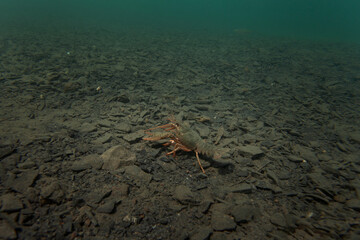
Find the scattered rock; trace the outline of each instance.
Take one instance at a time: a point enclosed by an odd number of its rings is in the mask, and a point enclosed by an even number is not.
[[[142,139],[144,135],[144,132],[142,131],[138,131],[136,132],[124,135],[123,138],[130,143],[134,143]]]
[[[136,160],[136,156],[135,153],[129,150],[120,144],[109,149],[101,155],[101,157],[104,163],[102,167],[103,169],[110,170],[115,170],[125,166],[133,165]]]
[[[90,154],[92,155],[89,155],[82,157],[82,159],[73,163],[71,169],[72,170],[75,172],[80,172],[90,168],[99,169],[101,168],[103,164],[103,159],[102,161],[101,157],[95,154]]]
[[[357,211],[360,211],[360,199],[351,199],[347,201],[346,204],[349,207]]]
[[[256,146],[249,145],[245,146],[242,146],[238,147],[238,149],[239,153],[243,155],[245,157],[249,157],[253,159],[256,159],[264,155],[263,151],[258,147]]]
[[[272,215],[270,219],[270,222],[277,226],[279,226],[283,228],[285,228],[287,225],[286,220],[283,214],[279,213],[276,213]]]
[[[197,202],[195,200],[195,196],[193,192],[187,186],[183,185],[180,185],[176,187],[173,195],[174,199],[178,200],[180,203],[185,204]]]
[[[255,214],[256,209],[254,207],[247,205],[243,205],[245,206],[237,206],[231,209],[231,214],[234,218],[237,224],[238,223],[245,223],[251,221]]]
[[[235,229],[236,228],[236,224],[231,216],[222,213],[216,212],[214,212],[211,217],[211,225],[214,230],[219,231],[230,231]]]
[[[15,229],[5,221],[4,220],[0,220],[0,239],[16,239],[17,237],[17,235]]]
[[[115,126],[115,129],[126,133],[130,133],[131,131],[131,125],[125,122],[121,122]]]
[[[36,163],[31,160],[27,159],[29,160],[24,161],[26,162],[20,163],[18,164],[18,168],[25,169],[29,169],[35,167],[36,167]]]
[[[148,183],[151,181],[152,177],[150,174],[144,172],[140,167],[136,166],[126,166],[125,168],[124,166],[125,174],[125,175],[129,177],[137,182]]]
[[[245,183],[242,183],[238,184],[230,188],[230,191],[236,193],[250,193],[254,190],[254,186],[250,184]]]
[[[116,201],[112,199],[107,200],[103,205],[102,205],[97,208],[97,212],[100,213],[105,213],[109,214],[113,212],[115,208]]]
[[[113,98],[112,101],[116,101],[124,103],[128,103],[130,102],[130,98],[129,98],[128,94],[124,93],[122,94],[121,94]]]
[[[16,178],[11,181],[7,181],[6,185],[7,185],[13,189],[14,190],[18,192],[24,193],[27,189],[29,187],[33,184],[35,180],[38,176],[38,171],[36,170],[27,170],[17,175]]]
[[[83,123],[85,124],[82,124],[80,129],[79,130],[81,133],[86,134],[94,132],[97,130],[97,126],[96,128],[95,124],[87,123]]]
[[[103,120],[105,119],[98,121],[97,124],[99,127],[106,128],[111,128],[113,123],[111,121],[107,120]]]
[[[23,204],[21,200],[18,197],[11,193],[1,196],[1,208],[0,210],[3,212],[13,212],[21,210],[23,208]]]
[[[293,155],[288,155],[287,158],[289,160],[292,162],[296,163],[300,163],[304,162],[304,159],[300,157]]]
[[[109,196],[111,196],[110,195],[112,191],[108,189],[97,189],[94,191],[89,193],[85,198],[86,201],[91,204],[96,204],[100,203],[100,201]]]
[[[52,201],[59,204],[64,199],[65,195],[65,193],[63,189],[58,182],[49,180],[47,181],[50,181],[50,184],[46,184],[44,188],[42,188],[40,194],[43,199]]]
[[[103,144],[111,142],[112,138],[113,140],[113,135],[110,133],[105,133],[105,135],[103,135],[98,138],[93,142],[96,144]]]
[[[198,226],[195,232],[190,238],[190,240],[204,240],[209,239],[210,234],[212,233],[212,229],[210,227],[206,226],[200,226],[199,228]]]

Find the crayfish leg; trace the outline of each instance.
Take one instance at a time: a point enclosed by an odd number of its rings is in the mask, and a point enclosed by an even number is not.
[[[197,160],[201,169],[204,174],[205,174],[205,171],[202,166],[200,161],[198,152],[196,151],[195,150]]]

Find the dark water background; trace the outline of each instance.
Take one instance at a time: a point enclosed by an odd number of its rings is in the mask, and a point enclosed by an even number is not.
[[[222,33],[231,32],[237,29],[241,31],[248,31],[278,36],[283,36],[304,39],[356,42],[360,42],[360,1],[354,0],[277,0],[273,1],[263,0],[187,0],[183,1],[171,0],[123,0],[119,1],[111,0],[104,1],[94,0],[61,1],[23,0],[1,0],[0,5],[0,26],[3,31],[13,28],[42,29],[46,31],[44,27],[49,27],[55,29],[60,29],[71,27],[79,28],[96,26],[108,29],[129,29],[133,30],[146,28],[166,31],[179,30],[184,31],[203,30]]]

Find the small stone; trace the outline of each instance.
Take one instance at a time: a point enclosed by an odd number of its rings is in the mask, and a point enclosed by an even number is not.
[[[357,131],[353,132],[349,134],[349,138],[353,141],[359,144],[360,144],[360,131]]]
[[[180,203],[185,204],[189,203],[194,202],[195,199],[194,194],[187,186],[183,185],[180,185],[176,187],[173,195],[174,199],[178,200]]]
[[[105,213],[109,214],[113,212],[115,208],[116,201],[112,199],[109,199],[109,200],[99,207],[97,208],[97,212],[101,213]]]
[[[22,173],[17,175],[17,176],[14,180],[9,183],[11,188],[18,192],[24,193],[27,189],[29,187],[33,184],[35,180],[38,176],[38,171],[36,170],[27,170]]]
[[[111,128],[112,124],[112,122],[108,120],[101,120],[96,124],[100,127],[107,128]]]
[[[123,138],[130,143],[134,143],[140,140],[144,135],[143,131],[138,131],[136,132],[124,135]]]
[[[246,157],[251,157],[252,159],[256,159],[260,157],[264,154],[262,150],[258,147],[256,146],[248,145],[246,146],[242,146],[238,147],[238,151],[241,152],[239,153]]]
[[[71,170],[75,172],[80,172],[91,168],[91,165],[89,163],[82,161],[77,161],[73,163],[71,167]]]
[[[80,172],[89,169],[93,168],[96,169],[100,169],[103,163],[102,159],[96,154],[90,154],[92,155],[83,156],[81,160],[75,161],[72,165],[71,170],[75,172]]]
[[[143,183],[148,183],[151,181],[152,177],[150,174],[144,172],[140,167],[136,166],[126,166],[125,168],[124,166],[125,174],[126,175],[138,182]]]
[[[286,220],[284,216],[285,215],[283,215],[279,213],[276,213],[272,215],[270,219],[270,222],[274,224],[275,225],[285,228],[287,225]]]
[[[17,237],[17,235],[15,229],[11,226],[5,221],[1,220],[3,221],[0,221],[0,239],[16,239]]]
[[[360,199],[351,199],[347,201],[346,204],[349,207],[357,211],[360,211]]]
[[[219,231],[228,231],[233,230],[236,228],[236,224],[231,216],[222,213],[216,212],[215,211],[212,215],[211,220],[211,225],[214,230]]]
[[[118,124],[115,127],[115,129],[126,133],[130,133],[131,132],[131,128],[130,124],[129,124],[125,122],[122,122]]]
[[[101,136],[94,141],[95,144],[99,144],[99,145],[110,142],[113,138],[112,134],[110,133],[106,133],[105,135]]]
[[[114,100],[119,102],[126,103],[130,102],[130,100],[129,96],[125,93],[121,94],[113,99]]]
[[[95,132],[97,130],[97,126],[96,128],[95,124],[85,123],[83,124],[82,124],[79,130],[81,133],[86,134],[93,132]]]
[[[32,160],[26,160],[25,162],[21,163],[18,164],[18,168],[25,169],[29,169],[35,167],[36,167],[35,161],[34,163]]]
[[[46,199],[59,203],[62,201],[65,196],[65,194],[61,186],[55,181],[52,182],[44,187],[41,191],[40,194],[44,199]]]
[[[16,196],[15,195],[10,193],[11,194],[6,194],[1,197],[2,206],[1,209],[2,212],[15,212],[21,210],[23,207],[22,201]]]
[[[287,159],[291,161],[291,162],[298,163],[304,162],[304,159],[300,157],[293,155],[289,155],[288,157],[287,155]]]
[[[89,193],[85,198],[88,203],[93,203],[97,204],[101,202],[102,200],[110,195],[112,191],[108,189],[109,190],[103,189],[97,189],[94,191]]]
[[[133,165],[136,160],[136,156],[135,153],[129,150],[123,146],[122,145],[118,145],[113,147],[109,149],[101,155],[102,160],[103,159],[104,163],[102,167],[104,169],[111,170],[115,170],[125,166]]]
[[[232,187],[231,187],[230,191],[232,192],[239,193],[251,193],[253,191],[254,187],[252,185],[245,183],[241,183],[237,185],[236,185]]]
[[[251,221],[255,214],[255,208],[251,206],[245,205],[247,206],[237,206],[231,209],[231,215],[236,219],[234,220],[238,223],[245,223]]]
[[[194,234],[190,237],[190,240],[205,240],[209,239],[210,234],[212,233],[212,229],[210,227],[206,226],[199,226],[201,227],[197,227],[197,229]]]

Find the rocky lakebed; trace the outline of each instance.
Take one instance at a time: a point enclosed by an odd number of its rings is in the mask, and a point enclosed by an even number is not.
[[[360,239],[360,46],[355,44],[303,41],[262,36],[250,32],[236,32],[221,36],[209,33],[116,32],[98,29],[90,31],[9,32],[0,36],[0,239],[189,239],[193,240],[250,239]],[[143,140],[146,129],[166,124],[171,116],[188,125],[221,157],[217,158],[200,154],[201,163],[206,173],[201,172],[194,151],[178,151],[175,157],[165,155],[174,147],[162,145],[168,140],[152,141]]]

